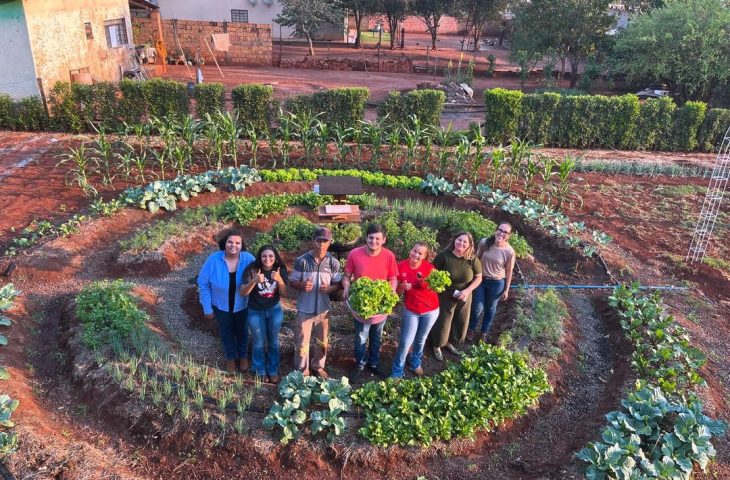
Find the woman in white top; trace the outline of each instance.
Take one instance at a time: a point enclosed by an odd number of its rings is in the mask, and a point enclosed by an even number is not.
[[[481,239],[477,248],[477,254],[482,266],[482,282],[473,292],[470,318],[467,336],[467,340],[472,341],[477,327],[482,316],[484,317],[481,329],[481,340],[486,341],[490,325],[495,316],[498,300],[507,300],[515,261],[515,250],[507,243],[512,232],[512,225],[507,222],[501,222],[494,235],[490,237]]]

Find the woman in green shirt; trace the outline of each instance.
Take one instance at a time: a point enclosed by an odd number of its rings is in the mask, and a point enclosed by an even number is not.
[[[471,234],[465,231],[455,234],[448,246],[435,257],[433,264],[436,269],[449,272],[453,284],[439,295],[440,313],[430,335],[434,358],[439,361],[443,361],[442,348],[446,348],[451,353],[456,355],[460,353],[452,343],[462,343],[466,335],[469,319],[471,304],[471,293],[482,281],[482,271],[481,264],[474,254],[474,241]]]

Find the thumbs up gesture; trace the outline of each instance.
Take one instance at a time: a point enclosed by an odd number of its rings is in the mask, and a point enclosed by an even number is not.
[[[278,268],[274,270],[273,269],[271,277],[272,279],[273,280],[278,283],[283,283],[283,280],[280,274],[280,269]]]

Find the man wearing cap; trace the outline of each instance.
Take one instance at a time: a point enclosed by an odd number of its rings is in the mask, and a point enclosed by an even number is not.
[[[295,260],[293,270],[290,276],[290,286],[298,291],[294,357],[294,366],[306,375],[314,374],[324,379],[328,378],[325,367],[328,344],[330,304],[329,294],[340,288],[337,284],[341,279],[340,264],[328,251],[333,236],[329,228],[323,227],[316,227],[312,249]],[[315,352],[311,363],[309,352],[310,338],[313,332],[316,344]]]

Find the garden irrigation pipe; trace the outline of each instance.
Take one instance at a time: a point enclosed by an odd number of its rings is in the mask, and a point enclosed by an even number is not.
[[[612,289],[616,288],[616,285],[558,285],[536,284],[520,284],[518,285],[511,285],[510,289],[591,289]],[[642,285],[637,288],[643,290],[652,290],[675,291],[684,291],[689,289],[689,287],[681,286],[660,286]]]

